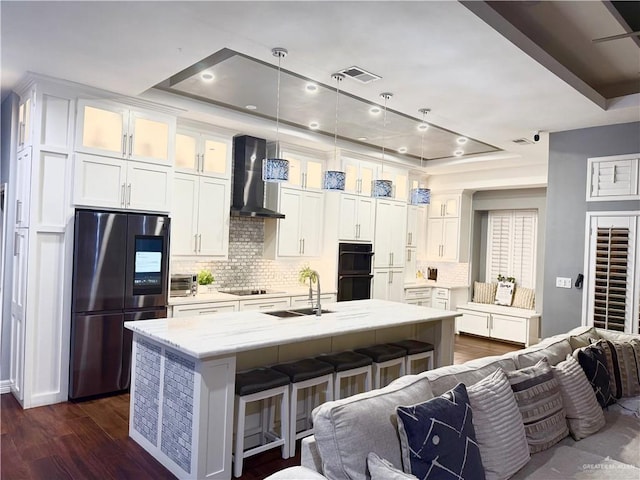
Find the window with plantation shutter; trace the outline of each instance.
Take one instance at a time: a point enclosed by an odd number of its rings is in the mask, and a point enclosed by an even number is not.
[[[638,215],[614,216],[592,214],[590,222],[590,244],[588,260],[588,303],[586,323],[596,327],[620,332],[637,333],[639,328],[638,321],[639,286],[637,260],[640,249],[637,238]]]
[[[499,274],[508,277],[515,277],[517,285],[529,288],[535,288],[535,269],[537,230],[537,210],[502,210],[489,212],[487,251],[486,282],[495,282]]]

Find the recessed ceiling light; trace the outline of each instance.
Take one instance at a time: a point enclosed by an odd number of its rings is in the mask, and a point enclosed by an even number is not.
[[[402,154],[407,152],[408,151],[407,147],[399,147],[397,151]]]
[[[248,104],[250,105],[246,105],[245,108],[249,110],[256,110],[257,108],[257,106],[252,104]]]
[[[417,127],[418,130],[420,131],[424,131],[428,130],[429,126],[427,123],[420,123]]]
[[[357,137],[357,140],[361,141],[365,141],[369,139],[366,137]]]
[[[215,77],[212,73],[208,72],[203,72],[201,75],[201,79],[206,82],[212,82],[215,78]]]
[[[314,121],[309,123],[309,128],[313,130],[315,130],[319,128],[319,123]]]
[[[310,93],[315,93],[318,89],[318,88],[317,84],[311,83],[307,83],[305,87],[305,90]]]
[[[464,151],[462,150],[458,150],[454,151],[454,156],[459,157],[463,155],[464,155]]]
[[[382,109],[376,106],[369,108],[369,113],[373,115],[377,115],[381,113],[382,111]]]
[[[460,137],[456,140],[458,144],[462,145],[468,142],[468,138],[464,137]]]

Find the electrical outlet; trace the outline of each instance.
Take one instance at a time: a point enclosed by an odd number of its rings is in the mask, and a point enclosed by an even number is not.
[[[572,287],[571,278],[563,277],[556,277],[556,287],[559,288],[564,288],[571,289]]]

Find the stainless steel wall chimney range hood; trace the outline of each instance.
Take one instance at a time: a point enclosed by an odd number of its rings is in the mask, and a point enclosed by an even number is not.
[[[266,140],[246,135],[238,135],[233,137],[233,191],[231,211],[231,216],[236,216],[266,218],[286,218],[283,214],[264,208],[264,182],[262,178],[262,169],[263,161],[266,157]]]

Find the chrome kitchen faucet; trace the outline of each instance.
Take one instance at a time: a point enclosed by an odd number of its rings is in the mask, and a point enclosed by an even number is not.
[[[310,283],[309,288],[309,301],[311,304],[312,309],[313,307],[313,288],[312,290],[313,277],[315,276],[318,285],[317,288],[317,299],[316,316],[321,317],[321,296],[320,277],[318,272],[314,270],[310,271],[309,279]]]

